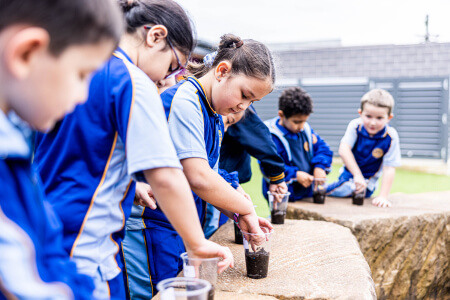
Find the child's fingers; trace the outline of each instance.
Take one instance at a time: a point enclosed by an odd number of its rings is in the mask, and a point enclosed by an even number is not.
[[[223,260],[218,263],[218,270],[219,274],[221,273],[229,267],[234,267],[234,259],[232,254],[229,248],[227,247],[222,247],[221,251],[220,251],[219,255]]]

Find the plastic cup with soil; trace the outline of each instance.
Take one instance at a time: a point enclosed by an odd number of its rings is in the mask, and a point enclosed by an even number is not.
[[[243,244],[243,238],[242,233],[239,228],[236,224],[236,223],[233,222],[234,226],[234,231],[235,243],[238,244]]]
[[[207,281],[203,279],[186,277],[177,277],[163,280],[157,284],[157,288],[160,294],[160,300],[183,300],[187,299],[192,300],[208,300],[208,294],[211,289],[211,284]]]
[[[184,277],[195,278],[203,279],[207,281],[211,284],[211,288],[208,294],[207,300],[213,300],[215,292],[215,286],[217,281],[219,257],[209,258],[190,258],[186,252],[180,255],[183,261],[183,273]]]
[[[327,179],[325,178],[314,178],[313,185],[313,202],[317,204],[323,204],[325,203],[327,187]]]
[[[354,192],[352,194],[352,204],[354,205],[358,205],[362,206],[364,203],[364,201],[366,193],[366,189],[362,190],[364,191],[358,193]]]
[[[267,191],[268,196],[270,209],[271,213],[271,220],[272,224],[284,224],[286,213],[290,193],[282,194],[273,193],[269,191],[268,193]]]
[[[261,227],[263,234],[254,234],[242,231],[244,238],[243,244],[244,246],[247,275],[249,278],[256,279],[266,278],[268,274],[269,260],[270,256],[271,238],[273,231],[266,227]]]

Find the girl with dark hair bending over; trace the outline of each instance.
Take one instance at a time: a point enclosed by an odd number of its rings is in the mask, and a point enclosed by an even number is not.
[[[243,40],[231,34],[222,36],[216,57],[209,56],[209,64],[188,64],[188,71],[194,75],[161,93],[168,120],[170,133],[179,159],[192,190],[197,208],[198,218],[203,224],[206,211],[206,201],[215,206],[230,218],[237,221],[243,230],[254,233],[262,233],[260,226],[272,227],[268,221],[257,217],[252,203],[236,190],[218,174],[218,162],[221,139],[225,130],[221,115],[235,114],[244,110],[253,102],[259,100],[272,91],[275,79],[274,67],[271,54],[266,46],[253,40]],[[136,218],[136,222],[140,221],[145,223],[146,250],[150,274],[143,268],[127,268],[129,277],[139,277],[142,285],[147,280],[147,285],[155,287],[156,283],[166,278],[175,277],[182,267],[179,255],[185,250],[180,238],[170,224],[162,211],[146,209],[143,215]],[[130,246],[129,255],[137,255]],[[137,294],[137,297],[148,297],[152,295]]]

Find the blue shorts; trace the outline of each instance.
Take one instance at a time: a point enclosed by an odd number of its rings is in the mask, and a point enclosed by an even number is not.
[[[327,186],[327,195],[333,197],[351,197],[355,189],[354,183],[349,179],[340,178],[339,180]],[[370,197],[373,193],[375,189],[374,187],[372,190],[368,188],[366,190],[366,194],[365,196],[366,198]]]
[[[150,299],[157,293],[156,286],[160,281],[169,278],[176,277],[182,269],[182,261],[180,256],[185,250],[183,242],[180,236],[174,231],[170,229],[162,227],[157,227],[138,230],[126,230],[125,238],[122,243],[122,250],[125,266],[124,274],[128,295],[127,299]]]

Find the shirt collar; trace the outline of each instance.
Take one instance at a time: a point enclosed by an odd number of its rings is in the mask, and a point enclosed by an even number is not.
[[[29,158],[31,153],[30,148],[27,142],[25,133],[23,132],[24,128],[23,121],[17,117],[17,119],[21,121],[21,124],[14,124],[11,119],[11,117],[6,116],[3,111],[0,110],[0,158]],[[12,116],[16,116],[15,114]]]
[[[298,137],[300,133],[294,133],[290,131],[286,128],[283,126],[279,124],[280,119],[279,116],[276,120],[276,125],[280,130],[283,134],[285,136],[289,138],[296,138]],[[303,132],[303,131],[304,130],[300,131]]]
[[[114,51],[116,54],[119,53],[125,57],[129,62],[133,63],[131,59],[126,53],[124,50],[119,47],[116,47],[118,48]]]

